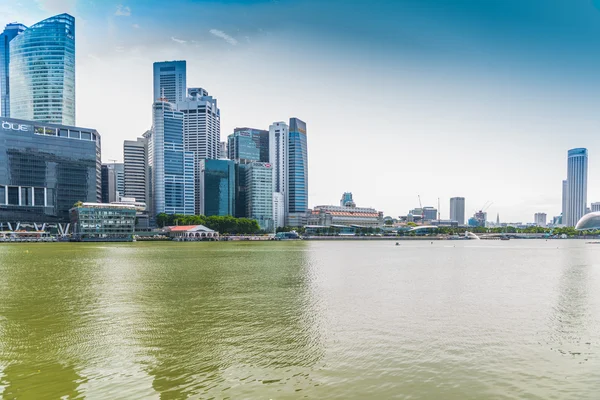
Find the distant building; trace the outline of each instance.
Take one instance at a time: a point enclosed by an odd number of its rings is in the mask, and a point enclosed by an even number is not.
[[[208,159],[201,160],[200,175],[200,190],[201,194],[200,201],[200,214],[207,216],[220,216],[235,215],[235,163],[231,160],[223,160]]]
[[[153,65],[153,97],[152,102],[156,102],[160,98],[164,98],[168,102],[176,104],[176,103],[185,99],[187,83],[186,82],[186,61],[166,61],[164,62],[155,62]]]
[[[228,158],[242,163],[255,162],[269,162],[269,131],[251,128],[235,128],[234,132],[228,136],[228,142],[227,146],[228,154]]]
[[[146,137],[142,137],[135,140],[124,140],[124,196],[130,198],[135,198],[137,202],[147,203],[148,197],[148,188],[147,163],[148,165],[147,148],[148,142]],[[149,136],[151,132],[147,132],[144,136]]]
[[[568,188],[568,181],[563,179],[562,184],[562,199],[561,224],[564,225],[566,224],[567,214],[567,210]]]
[[[344,192],[340,201],[340,206],[345,207],[355,207],[356,205],[353,200],[353,196],[351,192]]]
[[[288,168],[288,202],[287,207],[286,225],[297,227],[305,225],[308,208],[308,160],[307,137],[307,128],[305,122],[297,118],[290,118],[289,131]]]
[[[69,211],[76,202],[101,202],[101,138],[96,130],[77,127],[44,123],[6,118],[2,118],[0,125],[0,185],[0,223],[69,223]]]
[[[101,174],[102,196],[102,203],[110,203],[118,201],[124,194],[124,164],[120,163],[111,163],[109,164],[102,164]]]
[[[199,178],[200,174],[200,161],[204,159],[217,159],[221,158],[220,126],[220,111],[217,105],[217,100],[209,95],[207,91],[201,88],[189,88],[187,97],[183,100],[177,102],[177,109],[184,114],[184,145],[185,151],[194,153],[196,169],[195,173],[196,179],[195,185],[198,189],[195,193],[195,210],[196,214],[200,214],[200,199],[201,195]]]
[[[220,143],[219,154],[219,158],[222,159],[228,159],[228,153],[227,146],[227,142],[221,141]]]
[[[183,136],[183,113],[176,111],[175,106],[169,102],[159,101],[153,104],[153,121],[152,130],[148,137],[148,158],[151,194],[150,202],[151,206],[150,214],[153,217],[160,213],[194,215],[195,211],[194,204],[195,182],[195,162],[193,153],[184,151]]]
[[[7,86],[9,94],[9,114],[11,118],[73,126],[76,122],[75,75],[75,18],[68,14],[60,14],[41,21],[23,30],[8,43],[10,56],[8,77],[10,82]]]
[[[588,157],[587,149],[583,148],[576,148],[568,151],[568,161],[567,184],[568,193],[567,200],[566,226],[575,226],[580,219],[586,214],[587,198],[587,179]]]
[[[547,224],[547,214],[545,213],[535,213],[534,218],[534,222],[536,226],[545,227]]]
[[[438,211],[436,208],[432,207],[424,207],[423,210],[424,220],[428,221],[432,221],[438,219]]]
[[[135,229],[136,209],[133,205],[95,203],[86,202],[76,206],[70,210],[70,217],[73,230],[72,239],[78,241],[132,241]]]
[[[167,236],[175,240],[180,241],[210,241],[219,240],[219,233],[206,227],[202,225],[193,225],[189,226],[173,226],[165,227],[164,230]]]
[[[346,202],[346,206],[323,205],[314,207],[314,209],[309,211],[307,224],[311,226],[317,226],[326,227],[334,225],[339,227],[343,226],[366,227],[379,227],[383,226],[384,220],[383,212],[378,211],[373,208],[360,207],[356,207],[353,200]],[[342,195],[342,200],[349,200],[351,197]]]
[[[0,34],[0,115],[6,118],[10,117],[10,100],[9,79],[10,47],[9,45],[10,41],[27,29],[25,25],[18,23],[9,23],[5,28],[2,34]]]
[[[285,226],[285,201],[282,193],[274,192],[272,196],[273,200],[273,215],[274,227],[276,228]]]
[[[469,226],[474,227],[485,227],[486,225],[487,217],[487,213],[482,211],[479,211],[475,213],[473,217],[469,219],[468,224]]]
[[[274,122],[269,128],[269,161],[273,167],[273,174],[274,192],[280,193],[283,201],[283,215],[284,220],[283,224],[276,226],[285,226],[285,219],[288,212],[288,166],[289,162],[288,158],[289,144],[289,126],[284,122]]]
[[[600,212],[600,202],[593,202],[595,203],[591,203],[591,212]]]
[[[457,221],[459,225],[464,225],[465,221],[465,197],[454,197],[450,199],[450,220]]]
[[[274,231],[273,210],[273,180],[272,165],[269,163],[254,162],[249,164],[246,173],[246,183],[248,188],[246,198],[246,217],[257,220],[261,229],[270,232]]]

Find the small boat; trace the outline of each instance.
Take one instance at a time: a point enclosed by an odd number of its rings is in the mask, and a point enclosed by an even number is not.
[[[507,236],[502,236],[501,235],[500,240],[509,240],[511,239]]]

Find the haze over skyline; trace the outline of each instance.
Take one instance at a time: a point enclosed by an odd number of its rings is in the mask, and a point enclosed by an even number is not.
[[[0,21],[4,24],[15,21],[30,25],[53,14],[68,12],[76,17],[77,125],[95,128],[102,134],[102,160],[122,159],[122,141],[138,137],[151,126],[152,62],[179,59],[187,60],[188,87],[203,87],[219,100],[222,140],[236,127],[247,126],[265,129],[273,122],[296,116],[307,122],[309,154],[309,205],[336,204],[344,191],[352,191],[358,206],[373,206],[396,218],[417,206],[419,193],[425,205],[436,206],[440,196],[442,218],[448,218],[449,197],[465,196],[467,217],[489,200],[488,220],[494,220],[498,211],[502,221],[533,221],[534,212],[547,212],[549,219],[561,211],[561,181],[566,178],[567,149],[585,146],[589,151],[588,203],[599,201],[600,156],[598,103],[600,59],[600,1],[532,0],[525,3],[514,0],[445,0],[354,1],[349,7],[345,1],[287,0],[262,1],[150,1],[24,0],[0,5]]]

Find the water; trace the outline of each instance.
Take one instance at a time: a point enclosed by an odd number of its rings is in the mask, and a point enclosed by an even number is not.
[[[578,241],[477,241],[402,242],[399,247],[393,242],[153,243],[115,244],[0,244],[0,392],[5,399],[87,398],[98,399],[176,399],[189,398],[274,399],[317,398],[362,399],[598,399],[600,395],[600,246]]]

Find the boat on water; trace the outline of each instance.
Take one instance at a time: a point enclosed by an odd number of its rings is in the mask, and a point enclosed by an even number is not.
[[[510,240],[510,237],[506,236],[502,236],[501,235],[500,240]]]

